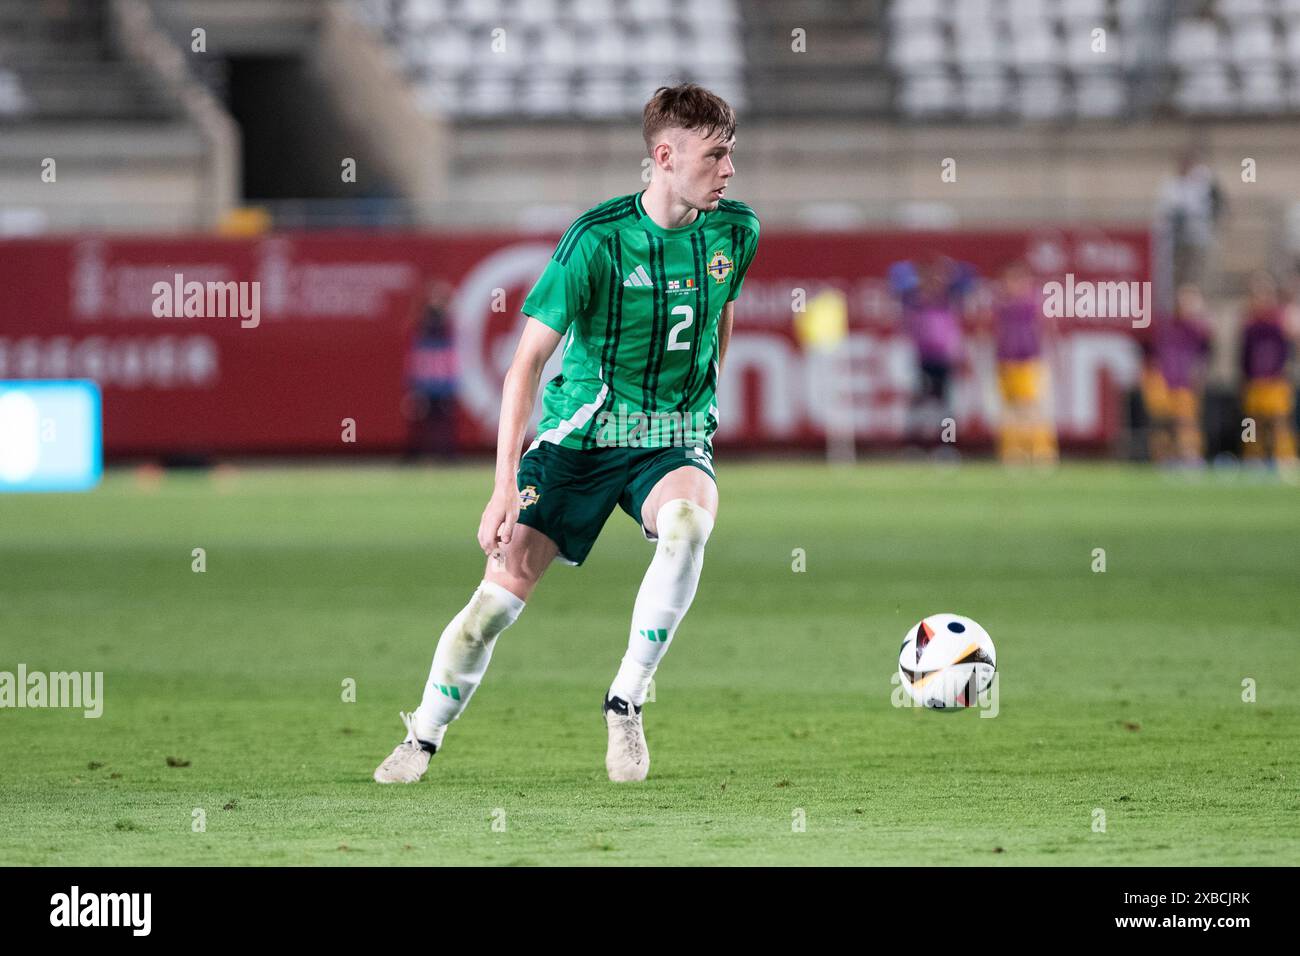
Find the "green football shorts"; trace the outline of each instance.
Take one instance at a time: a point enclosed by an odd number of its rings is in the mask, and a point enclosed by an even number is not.
[[[684,465],[696,466],[715,480],[710,448],[693,446],[645,448],[619,446],[579,450],[544,442],[529,450],[522,458],[516,478],[520,497],[519,524],[537,529],[558,544],[560,559],[576,567],[584,561],[616,504],[640,524],[643,504],[657,482],[668,473]],[[642,527],[646,540],[655,539]]]

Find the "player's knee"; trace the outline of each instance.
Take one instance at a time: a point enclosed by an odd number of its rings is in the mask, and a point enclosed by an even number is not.
[[[467,608],[461,638],[468,643],[482,644],[490,641],[515,622],[526,603],[504,585],[484,579],[480,584]]]
[[[710,535],[714,525],[714,519],[708,510],[689,499],[677,498],[664,503],[656,515],[656,530],[659,541],[668,547],[684,546],[692,550],[703,547]]]

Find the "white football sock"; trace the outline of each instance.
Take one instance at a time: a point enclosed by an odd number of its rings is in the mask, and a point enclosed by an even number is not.
[[[643,579],[634,607],[627,651],[609,691],[609,696],[617,696],[637,706],[643,705],[652,678],[695,594],[702,567],[704,548],[715,521],[706,509],[686,499],[677,498],[664,503],[656,515],[658,541],[654,557]]]
[[[526,603],[501,585],[483,580],[468,603],[447,625],[439,639],[421,703],[415,714],[416,737],[440,748],[447,725],[461,714],[485,674],[497,636],[515,621]]]

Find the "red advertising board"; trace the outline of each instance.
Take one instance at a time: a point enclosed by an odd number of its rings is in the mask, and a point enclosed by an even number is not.
[[[334,232],[274,235],[258,239],[170,238],[87,238],[0,241],[0,378],[94,378],[102,387],[107,455],[394,451],[406,446],[409,426],[403,416],[404,370],[427,284],[437,277],[451,282],[461,445],[489,451],[494,443],[501,383],[523,320],[518,308],[553,250],[556,236]],[[969,263],[986,279],[1014,259],[1025,258],[1042,281],[1143,281],[1149,278],[1148,237],[1142,229],[1050,230],[1033,231],[818,233],[765,232],[741,296],[719,396],[719,446],[772,447],[813,444],[822,440],[827,402],[823,357],[805,354],[792,335],[792,303],[831,284],[845,291],[849,308],[848,386],[857,435],[865,444],[899,441],[916,370],[885,276],[892,262],[942,253]],[[1097,443],[1112,437],[1116,388],[1136,381],[1139,363],[1130,322],[1111,319],[1065,319],[1051,353],[1056,414],[1064,443]],[[954,397],[955,411],[975,440],[986,434],[998,414],[993,361],[988,341],[969,335]],[[973,309],[988,290],[977,287]],[[558,349],[547,374],[558,371]]]

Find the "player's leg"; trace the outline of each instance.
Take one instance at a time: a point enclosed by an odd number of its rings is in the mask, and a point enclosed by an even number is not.
[[[1035,425],[1035,410],[1032,403],[1035,397],[1032,391],[1031,371],[1023,361],[1005,361],[999,364],[998,376],[1000,389],[1003,400],[1003,413],[998,436],[998,446],[999,458],[1004,464],[1017,465],[1028,463],[1031,457],[1033,432]]]
[[[1058,460],[1058,451],[1056,431],[1050,413],[1047,382],[1047,370],[1043,358],[1033,358],[1019,364],[1020,373],[1017,392],[1023,408],[1023,426],[1022,439],[1024,456],[1040,468],[1054,466]]]
[[[718,491],[706,458],[696,457],[697,464],[680,465],[694,450],[676,447],[655,455],[649,468],[632,481],[625,504],[626,511],[638,516],[647,538],[657,538],[654,556],[644,576],[635,602],[626,652],[605,698],[604,709],[609,735],[606,763],[609,778],[616,782],[641,781],[648,775],[649,759],[640,713],[654,674],[694,598],[702,567],[704,547],[712,530],[718,507]]]
[[[1163,414],[1158,417],[1152,418],[1149,430],[1149,448],[1152,461],[1158,464],[1165,464],[1172,460],[1174,454],[1173,427],[1173,419]]]
[[[1197,465],[1203,461],[1203,449],[1200,425],[1200,406],[1196,395],[1190,388],[1180,389],[1177,398],[1177,413],[1174,439],[1179,463],[1186,465]]]
[[[711,533],[718,509],[718,490],[712,477],[700,468],[688,465],[675,468],[656,482],[641,508],[641,523],[648,535],[657,537],[655,552],[644,576],[633,609],[627,652],[610,689],[610,696],[617,696],[637,706],[643,704],[652,676],[668,648],[695,595],[702,569],[705,545]]]
[[[907,418],[907,441],[923,446],[930,439],[931,407],[934,398],[935,380],[930,364],[918,360],[916,385],[909,399]]]
[[[1294,400],[1293,387],[1288,379],[1280,378],[1270,383],[1268,391],[1268,408],[1271,420],[1271,436],[1270,447],[1272,460],[1282,472],[1293,473],[1298,459],[1294,426]]]
[[[556,543],[536,528],[516,524],[510,543],[488,559],[483,579],[467,604],[446,627],[439,639],[420,706],[416,711],[415,728],[419,739],[440,746],[448,725],[462,713],[486,672],[497,637],[517,620],[536,585],[558,552]]]
[[[374,773],[374,780],[383,783],[410,783],[418,781],[428,767],[429,758],[441,748],[448,724],[461,715],[485,674],[497,637],[519,617],[526,600],[557,553],[557,545],[542,532],[524,525],[516,525],[510,543],[488,559],[483,579],[467,603],[446,626],[439,638],[421,702],[415,713],[403,716],[408,728],[407,737]]]
[[[1006,402],[1004,409],[1004,417],[999,436],[999,451],[1001,460],[1006,464],[1019,465],[1028,463],[1030,456],[1030,430],[1031,412],[1019,398]]]

